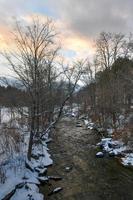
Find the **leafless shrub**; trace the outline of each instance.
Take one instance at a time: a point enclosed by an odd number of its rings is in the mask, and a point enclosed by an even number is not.
[[[6,179],[6,173],[4,168],[2,167],[0,167],[0,183],[4,184]]]
[[[0,152],[1,156],[5,156],[3,157],[5,158],[9,156],[13,156],[15,152],[19,152],[20,148],[19,150],[20,138],[20,134],[17,129],[13,128],[9,128],[5,126],[1,128],[0,133]]]

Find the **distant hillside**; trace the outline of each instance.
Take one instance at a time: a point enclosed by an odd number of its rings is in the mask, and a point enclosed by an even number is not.
[[[0,86],[0,105],[3,106],[7,106],[5,107],[12,106],[23,106],[27,105],[27,101],[28,97],[25,91],[23,91],[15,87],[11,86],[6,86],[8,87],[2,86]]]

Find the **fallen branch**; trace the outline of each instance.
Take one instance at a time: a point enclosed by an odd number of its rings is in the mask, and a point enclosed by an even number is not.
[[[15,189],[13,189],[3,198],[0,200],[10,200],[11,197],[15,194],[16,190],[21,188],[27,183],[23,182],[18,184],[13,188]]]

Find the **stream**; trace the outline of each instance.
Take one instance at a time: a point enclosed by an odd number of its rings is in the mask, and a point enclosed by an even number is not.
[[[96,158],[95,155],[98,150],[96,146],[97,142],[99,142],[100,138],[98,134],[91,130],[87,130],[81,121],[82,127],[76,127],[76,119],[65,118],[61,120],[61,121],[52,136],[53,141],[49,144],[50,152],[52,156],[54,162],[53,166],[48,168],[48,174],[49,176],[53,175],[62,177],[62,180],[56,181],[50,180],[48,185],[43,185],[40,190],[45,196],[45,200],[133,200],[133,170],[127,168],[123,166],[114,158],[104,157],[106,158]],[[62,187],[63,190],[55,194],[48,196],[51,191],[58,187]]]

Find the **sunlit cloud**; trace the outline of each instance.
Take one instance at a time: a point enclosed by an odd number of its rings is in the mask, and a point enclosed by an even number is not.
[[[70,29],[68,24],[67,20],[56,20],[56,27],[59,32],[59,36],[63,52],[63,54],[68,61],[74,59],[78,59],[88,57],[92,57],[93,53],[94,55],[95,50],[94,46],[94,42],[91,37],[85,37],[77,32]]]
[[[93,43],[92,43],[91,39],[82,37],[83,36],[78,35],[78,33],[74,32],[70,29],[69,30],[67,21],[62,21],[58,19],[53,19],[53,23],[55,27],[55,31],[59,34],[57,36],[58,40],[57,40],[61,46],[62,50],[61,53],[64,58],[68,60],[80,58],[87,56],[88,56],[94,53]],[[12,34],[14,30],[14,26],[13,25],[9,27],[2,25],[0,25],[1,32],[0,33],[0,42],[1,40],[0,50],[12,49],[15,48],[14,43],[13,36]],[[21,16],[21,18],[19,18],[20,22],[26,23],[30,24],[32,22],[33,18],[38,17],[40,21],[44,22],[45,21],[49,18],[45,15],[39,14],[40,13],[36,14],[32,13],[33,14]],[[15,19],[12,19],[12,24],[15,24]]]

